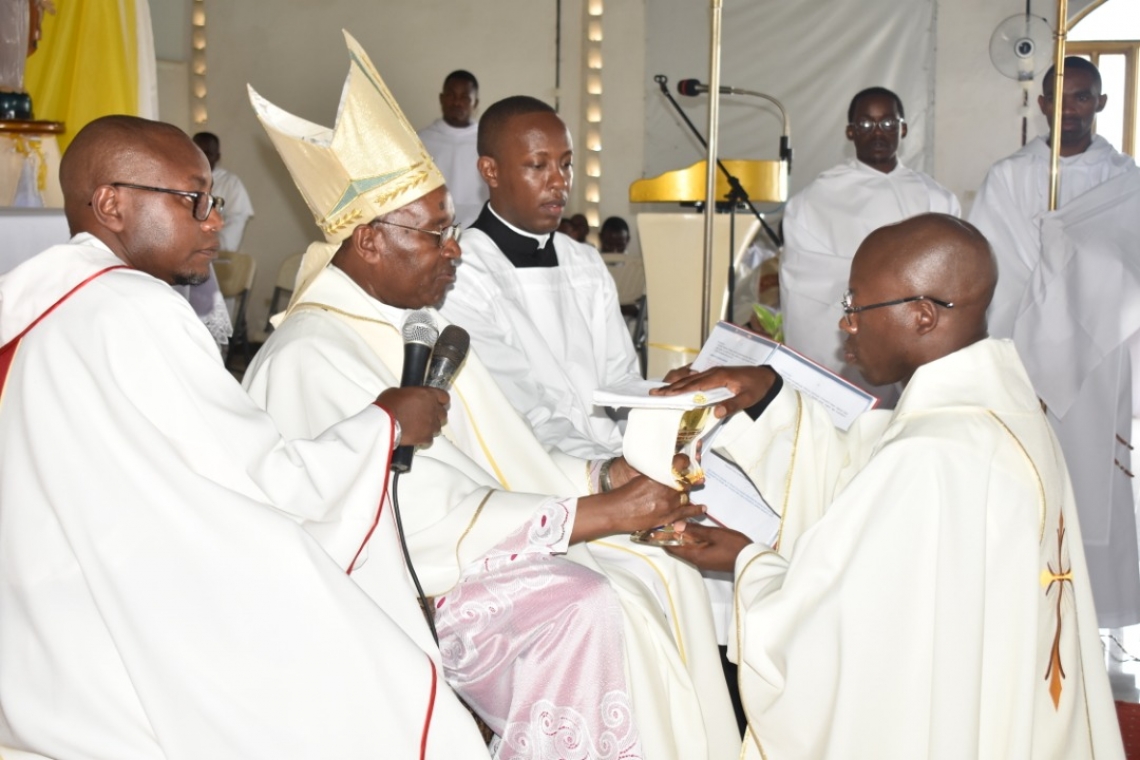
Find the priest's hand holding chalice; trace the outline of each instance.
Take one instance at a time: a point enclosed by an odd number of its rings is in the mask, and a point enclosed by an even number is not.
[[[653,480],[681,492],[682,503],[688,503],[690,489],[703,482],[704,475],[700,465],[700,441],[712,428],[712,406],[732,395],[725,390],[684,394],[652,395],[651,391],[661,385],[648,383],[636,388],[606,389],[595,395],[595,403],[630,408],[623,444],[624,463]],[[678,546],[685,543],[684,526],[668,523],[633,532],[630,539],[637,543],[659,546]]]
[[[777,376],[769,366],[750,367],[717,367],[701,372],[692,372],[687,367],[672,371],[665,379],[669,385],[650,391],[651,395],[664,396],[699,393],[727,392],[732,396],[702,410],[717,420],[746,409],[751,417],[755,415],[778,387],[774,386]],[[748,536],[735,530],[694,525],[686,531],[686,541],[672,545],[669,551],[705,570],[732,572],[736,557],[742,548],[753,541]]]

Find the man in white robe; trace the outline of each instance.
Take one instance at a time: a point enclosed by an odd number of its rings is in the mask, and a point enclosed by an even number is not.
[[[478,127],[475,112],[478,106],[478,81],[473,74],[465,70],[456,70],[446,76],[439,98],[442,116],[417,133],[443,175],[453,198],[457,224],[465,228],[475,221],[488,198],[488,189],[477,168],[478,154],[476,146]]]
[[[739,392],[723,412],[745,407],[756,422],[733,418],[722,450],[744,468],[785,520],[778,551],[729,530],[688,528],[703,543],[678,552],[707,567],[736,567],[736,655],[750,730],[745,742],[747,757],[937,759],[1123,758],[1123,746],[1106,674],[1075,506],[1060,449],[1011,342],[986,338],[985,313],[997,277],[993,254],[977,230],[947,215],[924,215],[872,233],[852,263],[845,354],[874,383],[901,381],[906,385],[895,411],[867,411],[846,434],[835,429],[825,408],[783,384],[767,367],[716,370],[678,382],[677,391],[728,384]]]
[[[739,747],[712,643],[712,631],[698,574],[658,550],[636,548],[623,534],[581,545],[580,540],[662,522],[661,510],[648,517],[643,504],[662,489],[642,477],[624,486],[632,474],[622,461],[609,466],[614,491],[598,495],[598,466],[563,454],[548,455],[472,351],[456,379],[446,435],[416,454],[412,470],[397,481],[412,560],[427,595],[433,595],[447,677],[501,738],[495,749],[498,757],[561,757],[567,744],[599,758],[612,750],[648,758],[734,758]],[[300,284],[285,318],[246,374],[252,397],[267,408],[287,434],[303,437],[349,414],[357,399],[398,383],[403,363],[400,329],[409,310],[438,302],[451,282],[458,256],[447,189],[420,185],[406,197],[423,197],[351,230],[329,232],[321,188],[327,176],[382,176],[393,172],[382,164],[384,151],[334,170],[330,164],[340,144],[383,144],[404,138],[398,129],[369,124],[379,77],[351,41],[355,55],[335,131],[302,122],[255,95],[255,109],[330,239],[343,236],[339,244],[313,244],[305,256]],[[630,694],[606,693],[598,665],[608,658],[622,668],[623,633]],[[531,525],[531,541],[517,541],[518,529]],[[630,699],[641,748],[629,722]],[[615,600],[619,610],[596,609]],[[330,187],[329,203],[343,196]],[[573,563],[552,557],[563,552]]]
[[[1050,138],[1037,137],[1013,154],[997,162],[990,168],[971,209],[969,219],[990,241],[998,260],[999,282],[989,314],[990,332],[997,337],[1012,337],[1014,325],[1026,286],[1041,257],[1041,220],[1048,210],[1050,149],[1053,130],[1050,126]],[[1103,138],[1093,133],[1096,115],[1107,105],[1107,95],[1101,94],[1100,72],[1087,59],[1068,56],[1064,66],[1060,160],[1060,184],[1056,207],[1061,208],[1107,180],[1136,168],[1133,159],[1117,150]],[[1038,99],[1038,105],[1048,121],[1052,122],[1054,106],[1053,90],[1054,70],[1052,66],[1042,80],[1043,93]]]
[[[1042,220],[1043,249],[1040,262],[1029,281],[1014,329],[1014,340],[1064,450],[1080,511],[1082,529],[1101,627],[1118,628],[1140,622],[1140,574],[1138,568],[1133,485],[1132,429],[1134,416],[1140,416],[1140,258],[1136,252],[1140,233],[1140,169],[1132,169],[1097,186]]]
[[[170,284],[202,281],[217,250],[218,216],[207,162],[187,136],[175,127],[124,115],[95,120],[75,136],[60,167],[72,242],[46,250],[0,280],[0,618],[0,756],[67,758],[255,758],[487,757],[472,719],[439,676],[440,662],[393,545],[382,540],[390,520],[384,475],[394,442],[428,442],[443,420],[446,394],[425,388],[388,391],[316,440],[287,442],[226,371],[209,334]]]
[[[1130,450],[1131,382],[1128,371],[1128,310],[1137,297],[1125,259],[1135,256],[1136,206],[1128,190],[1138,169],[1132,160],[1092,133],[1096,116],[1106,105],[1097,69],[1088,60],[1070,56],[1064,64],[1058,212],[1048,215],[1050,143],[1040,136],[990,169],[969,217],[991,241],[1000,267],[998,285],[989,315],[992,335],[1015,338],[1035,386],[1047,405],[1072,475],[1101,627],[1115,628],[1140,622],[1140,572],[1135,524],[1135,497],[1130,492],[1131,469],[1126,463]],[[1053,113],[1053,69],[1046,73],[1038,104],[1050,121]],[[1048,262],[1043,253],[1045,220],[1055,220]],[[1074,245],[1088,243],[1094,250],[1086,261],[1075,254]],[[1090,351],[1085,328],[1098,324],[1098,341]],[[1128,174],[1104,191],[1100,185]],[[1080,231],[1068,238],[1070,226]],[[1131,247],[1121,247],[1131,234]]]
[[[836,325],[841,313],[838,305],[846,284],[851,259],[863,239],[876,228],[930,211],[958,215],[962,213],[956,196],[927,175],[904,166],[898,158],[899,143],[908,133],[902,101],[890,90],[874,86],[855,95],[849,107],[846,136],[854,145],[856,156],[824,172],[788,202],[783,219],[785,244],[780,263],[780,293],[786,343],[812,360],[876,394],[889,407],[897,397],[898,388],[874,388],[844,364],[841,349],[842,336]]]
[[[550,106],[531,97],[516,96],[495,103],[482,115],[479,134],[479,169],[490,190],[490,200],[471,229],[465,231],[463,260],[456,281],[441,310],[446,318],[468,330],[476,350],[514,407],[528,419],[542,445],[584,458],[610,457],[620,451],[622,434],[617,422],[591,402],[594,389],[640,377],[638,359],[621,312],[614,281],[596,249],[556,231],[572,184],[572,142],[566,126]]]

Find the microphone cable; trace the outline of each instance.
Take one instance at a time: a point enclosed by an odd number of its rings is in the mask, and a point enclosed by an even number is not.
[[[438,648],[439,645],[439,636],[434,621],[434,610],[422,588],[421,584],[411,559],[402,522],[398,496],[398,486],[401,473],[395,472],[392,479],[391,499],[398,536],[405,563],[414,585],[422,611],[432,636]]]

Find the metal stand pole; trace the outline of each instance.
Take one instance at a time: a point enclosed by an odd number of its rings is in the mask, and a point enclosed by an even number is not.
[[[711,0],[711,26],[709,89],[710,94],[707,132],[708,148],[706,189],[704,210],[705,216],[704,263],[702,281],[701,332],[702,343],[707,339],[711,331],[709,320],[713,262],[713,234],[716,209],[715,204],[719,113],[721,29],[723,0]]]

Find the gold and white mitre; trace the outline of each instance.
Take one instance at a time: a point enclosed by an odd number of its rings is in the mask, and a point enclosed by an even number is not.
[[[357,226],[415,201],[446,182],[360,44],[345,30],[351,65],[341,95],[335,127],[331,130],[295,116],[270,103],[249,86],[252,106],[322,230],[328,244],[313,243],[305,254],[290,306],[329,263],[339,243],[349,237]]]

